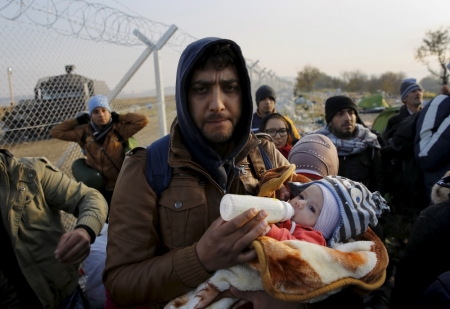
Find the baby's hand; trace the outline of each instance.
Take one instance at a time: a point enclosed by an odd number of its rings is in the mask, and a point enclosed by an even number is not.
[[[262,235],[263,236],[264,236],[269,232],[272,227],[272,224],[268,225]]]

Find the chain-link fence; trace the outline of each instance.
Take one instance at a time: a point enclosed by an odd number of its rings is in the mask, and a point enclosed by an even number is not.
[[[49,130],[61,121],[74,117],[78,112],[86,110],[86,104],[89,98],[97,94],[111,95],[148,47],[133,34],[135,28],[155,43],[162,37],[169,26],[148,20],[140,16],[135,17],[110,7],[79,1],[62,0],[49,6],[48,1],[19,1],[12,0],[0,6],[0,105],[0,148],[8,148],[16,157],[33,156],[44,156],[70,176],[72,162],[83,155],[78,145],[50,138]],[[142,113],[150,118],[149,125],[135,135],[140,145],[147,145],[160,137],[158,107],[155,89],[155,67],[153,61],[146,60],[135,72],[111,103],[112,109],[119,113],[130,111]],[[277,92],[278,102],[282,105],[292,99],[292,83],[279,78],[273,73],[254,61],[247,59],[252,82],[252,94],[262,84],[271,84]],[[185,46],[196,39],[178,29],[166,44],[168,52],[162,55],[162,62],[169,61],[176,62]],[[166,91],[165,101],[166,125],[168,128],[176,115],[174,93]],[[174,85],[176,63],[170,66]]]

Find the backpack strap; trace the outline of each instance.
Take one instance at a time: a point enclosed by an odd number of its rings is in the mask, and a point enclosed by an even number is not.
[[[147,181],[158,197],[159,198],[161,194],[170,184],[172,176],[172,167],[168,163],[168,155],[169,149],[170,133],[147,146],[146,161],[146,177]],[[261,144],[258,144],[259,150],[264,163],[265,169],[268,170],[273,168],[273,164]]]
[[[117,132],[118,131],[114,129],[113,133],[116,135],[119,141],[122,145],[122,146],[124,150],[127,146],[128,141],[127,140],[123,140],[125,139]]]
[[[261,144],[258,144],[259,149],[263,160],[264,161],[265,169],[268,170],[273,168],[272,162],[271,161],[267,154],[263,148]]]
[[[169,144],[170,140],[170,133],[154,142],[147,147],[146,160],[146,175],[147,181],[156,194],[158,198],[161,194],[163,190],[169,186],[172,176],[172,167],[168,163]]]

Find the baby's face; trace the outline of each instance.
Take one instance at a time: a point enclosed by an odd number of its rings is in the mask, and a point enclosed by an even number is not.
[[[316,185],[311,185],[307,188],[297,196],[288,202],[294,207],[295,213],[291,220],[301,225],[310,227],[314,227],[320,214],[322,210],[324,201],[321,189]]]

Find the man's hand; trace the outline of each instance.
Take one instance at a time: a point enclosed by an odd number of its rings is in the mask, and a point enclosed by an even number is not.
[[[276,308],[291,309],[300,309],[305,308],[304,305],[298,302],[291,302],[279,300],[272,297],[264,291],[241,291],[232,286],[229,291],[237,298],[246,300],[252,303],[254,309],[272,309]]]
[[[82,228],[78,228],[74,230],[64,234],[61,238],[54,253],[57,260],[62,263],[71,264],[75,265],[81,262],[89,255],[90,249],[90,241],[91,239],[88,232]]]
[[[199,259],[206,271],[211,272],[223,268],[227,268],[242,263],[249,262],[257,257],[255,249],[248,249],[253,240],[262,235],[265,231],[268,224],[264,219],[267,217],[268,213],[264,210],[258,212],[253,208],[246,211],[238,216],[227,222],[220,218],[214,221],[196,245],[197,254]]]
[[[276,198],[283,201],[288,201],[290,198],[290,193],[288,189],[287,189],[285,185],[283,185],[279,188],[281,189],[276,190],[275,195],[276,193]]]
[[[118,123],[119,121],[119,114],[117,112],[113,111],[112,113],[111,111],[111,116],[113,124],[114,123]]]
[[[89,122],[90,120],[89,114],[86,112],[80,112],[82,113],[78,113],[80,114],[76,116],[76,119],[79,125],[81,125]]]

